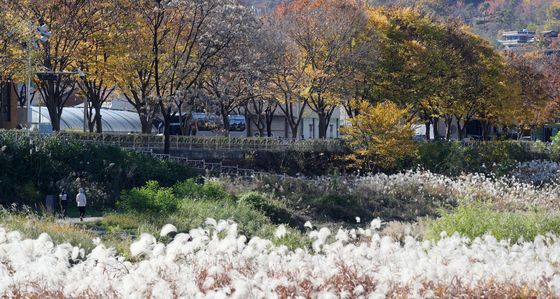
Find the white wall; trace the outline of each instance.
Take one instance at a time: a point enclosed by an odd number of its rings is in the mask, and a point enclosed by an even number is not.
[[[318,115],[314,112],[308,112],[303,119],[299,130],[303,132],[302,134],[304,139],[319,139],[319,120]],[[332,115],[329,123],[327,127],[326,138],[329,139],[338,138],[340,135],[340,129],[342,122],[340,118],[341,114],[341,107],[336,108]]]

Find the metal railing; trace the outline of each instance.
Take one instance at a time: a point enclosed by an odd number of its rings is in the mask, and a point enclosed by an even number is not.
[[[336,139],[306,140],[300,140],[256,137],[244,138],[216,137],[176,136],[170,136],[170,150],[201,150],[228,151],[237,150],[260,151],[284,151],[289,150],[309,152],[313,151],[328,152],[343,152],[345,148],[343,141]],[[85,142],[106,145],[111,145],[124,148],[145,149],[162,149],[164,146],[164,136],[148,134],[97,134],[65,132],[56,133],[56,135],[63,140]],[[22,137],[39,136],[38,132],[18,131],[2,131]]]
[[[186,157],[155,153],[150,150],[136,150],[137,152],[148,155],[161,160],[171,161],[184,166],[194,169],[206,172],[208,174],[223,174],[241,176],[246,176],[246,177],[262,175],[270,175],[269,173],[258,171],[253,169],[243,168],[237,166],[225,165],[221,162],[207,162],[204,160],[196,160],[190,159]]]

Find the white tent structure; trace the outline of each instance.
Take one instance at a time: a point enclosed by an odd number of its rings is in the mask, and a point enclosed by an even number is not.
[[[140,133],[142,130],[141,123],[138,114],[134,112],[126,111],[114,110],[102,108],[101,111],[103,132],[112,133],[131,133],[129,132]],[[84,112],[83,108],[75,107],[64,107],[61,119],[61,130],[78,131],[82,131],[84,126]],[[50,117],[46,107],[40,107],[32,106],[32,119],[33,127],[37,128],[40,120],[42,130],[46,126],[50,126]]]

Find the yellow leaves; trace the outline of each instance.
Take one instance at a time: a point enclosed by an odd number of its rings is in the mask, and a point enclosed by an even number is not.
[[[348,158],[354,162],[358,167],[369,166],[375,166],[387,169],[391,169],[397,166],[397,164],[407,158],[415,156],[417,150],[414,142],[412,138],[414,131],[409,115],[408,110],[400,108],[395,104],[388,101],[372,105],[364,101],[351,103],[359,111],[358,115],[351,119],[351,126],[342,129],[343,133],[347,136],[350,145],[356,149]]]
[[[408,52],[409,51],[411,54],[416,55],[420,55],[425,52],[427,51],[427,47],[424,44],[417,40],[410,40],[405,42],[405,46]]]
[[[378,8],[371,8],[366,10],[366,15],[370,24],[374,27],[383,31],[389,29],[390,25],[389,19],[385,13],[381,10]]]

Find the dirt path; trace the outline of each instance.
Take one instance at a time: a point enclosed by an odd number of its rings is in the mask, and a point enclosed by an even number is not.
[[[80,221],[80,218],[71,218],[57,219],[56,221],[57,223],[76,224],[87,222],[94,222],[99,221],[103,219],[103,217],[86,217],[82,220],[84,221]]]

